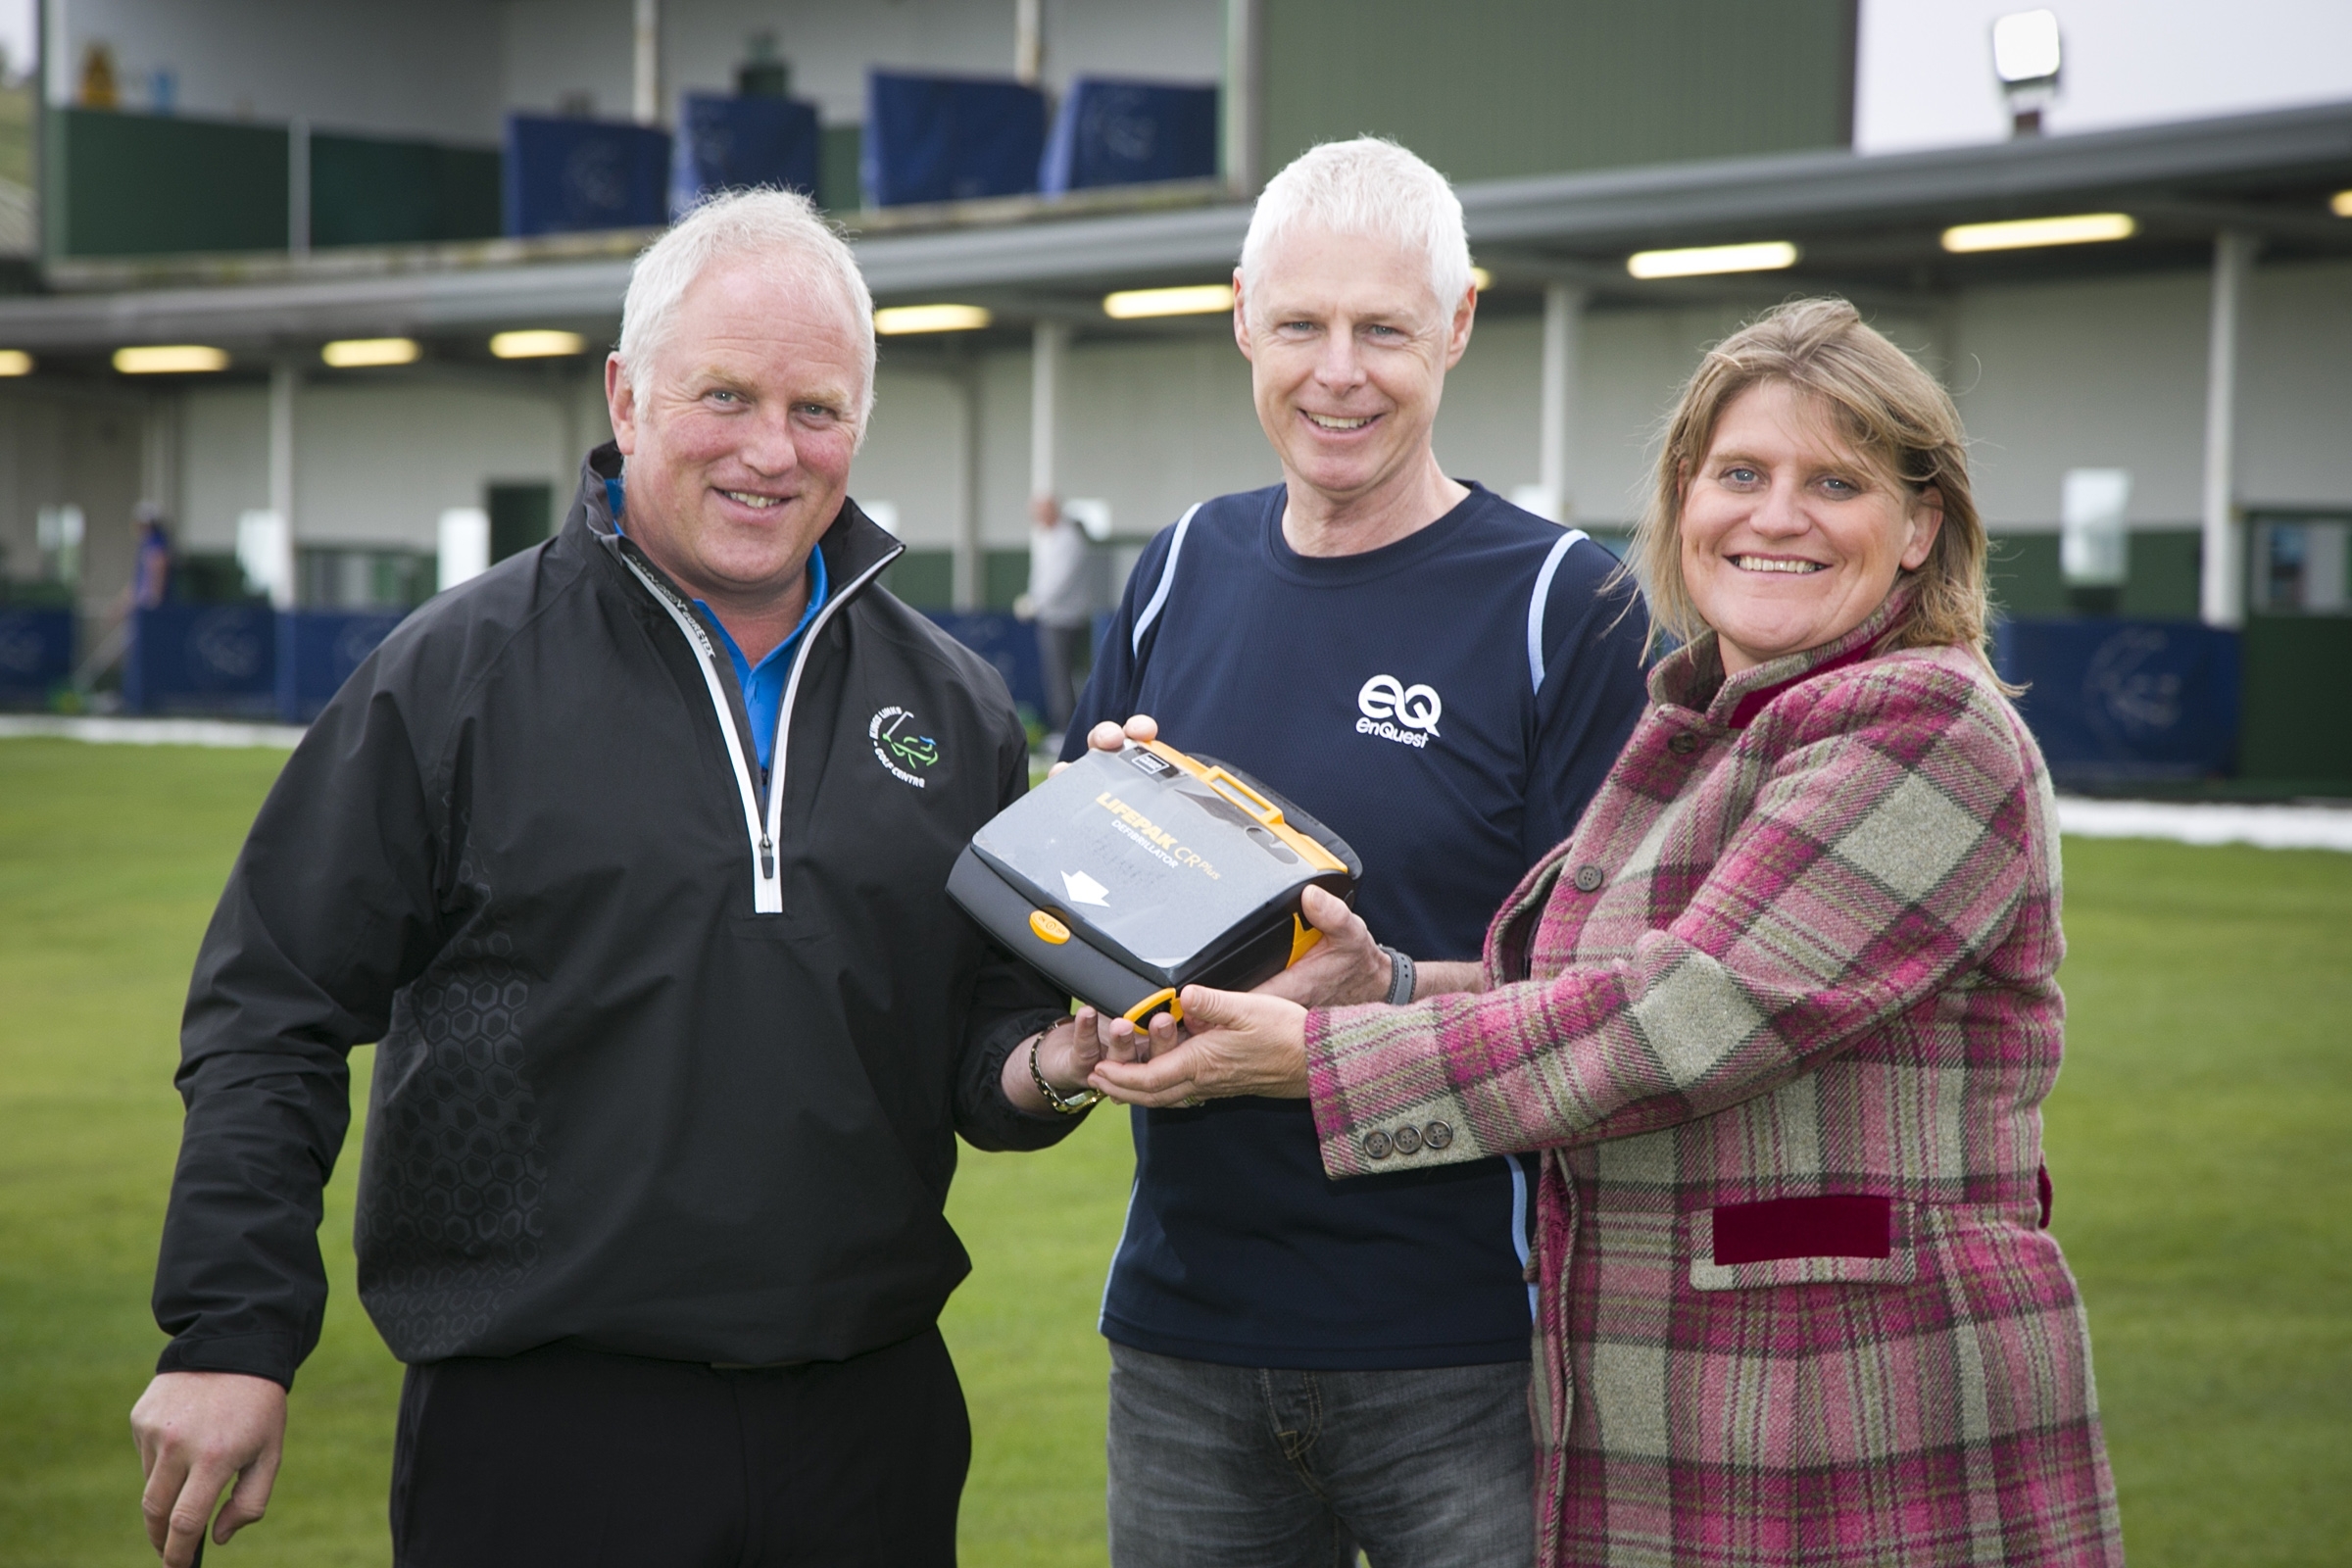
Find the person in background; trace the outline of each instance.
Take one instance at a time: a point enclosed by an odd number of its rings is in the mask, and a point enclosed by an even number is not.
[[[1442,175],[1401,146],[1363,138],[1311,149],[1269,182],[1255,207],[1235,276],[1234,330],[1283,482],[1200,503],[1145,549],[1105,641],[1064,751],[1121,744],[1122,726],[1249,770],[1340,833],[1364,860],[1357,906],[1388,949],[1360,994],[1353,966],[1311,956],[1274,984],[1302,1001],[1374,1000],[1456,987],[1472,969],[1488,910],[1575,823],[1639,714],[1644,616],[1630,593],[1605,591],[1616,562],[1597,545],[1445,472],[1432,444],[1446,375],[1469,346],[1477,300],[1459,202]],[[1341,1184],[1325,1179],[1303,1102],[1255,1097],[1135,1112],[1136,1185],[1102,1307],[1112,1359],[1108,1418],[1110,1552],[1115,1568],[1322,1568],[1363,1549],[1376,1564],[1500,1568],[1532,1558],[1526,1255],[1532,1160],[1517,1155]],[[1124,1020],[1109,1024],[1106,1050],[1137,1048]]]
[[[846,494],[872,399],[871,300],[847,247],[802,195],[764,190],[718,198],[689,215],[638,258],[605,381],[615,439],[588,455],[563,530],[417,610],[366,661],[311,726],[261,809],[198,954],[181,1037],[185,1120],[153,1298],[170,1342],[133,1415],[150,1541],[173,1568],[261,1516],[280,1462],[288,1386],[318,1338],[326,1287],[316,1231],[349,1120],[349,1050],[378,1041],[356,1219],[359,1297],[407,1371],[391,1465],[393,1560],[401,1566],[804,1563],[950,1568],[970,1443],[964,1401],[936,1318],[970,1262],[943,1214],[959,1135],[979,1148],[1041,1149],[1067,1134],[1089,1058],[1059,998],[986,944],[942,890],[970,834],[1027,789],[1028,742],[998,673],[875,583],[901,550]]]
[[[1029,584],[1024,607],[1036,623],[1047,705],[1045,719],[1051,743],[1056,745],[1068,726],[1076,704],[1096,609],[1091,544],[1080,520],[1065,510],[1057,497],[1042,496],[1033,499]]]
[[[1537,1260],[1542,1340],[1536,1384],[1543,1563],[2121,1565],[2124,1555],[2082,1303],[2049,1223],[2040,1110],[2061,1064],[2059,824],[2043,759],[1986,660],[1985,537],[1971,496],[1965,431],[1945,390],[1840,300],[1815,298],[1773,310],[1706,354],[1670,422],[1632,555],[1660,622],[1685,642],[1650,674],[1651,706],[1575,833],[1498,903],[1480,966],[1409,1005],[1306,1009],[1278,996],[1184,993],[1190,1039],[1146,1063],[1104,1062],[1095,1084],[1146,1106],[1273,1096],[1312,1114],[1323,1169],[1343,1189],[1400,1170],[1428,1179],[1496,1155],[1543,1151]],[[1378,979],[1370,939],[1343,917],[1329,946]]]
[[[158,608],[165,603],[168,595],[172,559],[172,549],[168,526],[160,509],[151,503],[141,503],[136,514],[134,565],[130,584],[129,608],[141,610]]]

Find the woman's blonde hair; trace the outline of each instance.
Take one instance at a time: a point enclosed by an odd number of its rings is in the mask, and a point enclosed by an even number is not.
[[[1843,299],[1816,297],[1778,305],[1710,349],[1688,383],[1668,423],[1656,465],[1652,494],[1636,527],[1627,565],[1643,586],[1654,624],[1687,642],[1706,628],[1683,577],[1679,534],[1684,485],[1702,462],[1724,411],[1741,393],[1760,384],[1782,383],[1813,399],[1859,460],[1915,494],[1933,486],[1941,496],[1942,522],[1926,562],[1897,580],[1913,587],[1907,612],[1883,647],[1959,646],[1972,650],[1987,666],[1986,539],[1968,478],[1965,435],[1956,407],[1939,384]]]

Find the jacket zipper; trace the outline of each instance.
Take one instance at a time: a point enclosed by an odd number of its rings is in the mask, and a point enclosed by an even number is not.
[[[693,612],[622,550],[620,559],[675,622],[695,653],[727,748],[755,861],[755,913],[780,913],[782,908],[772,834],[763,830],[757,792],[746,758],[742,735],[738,734],[719,675],[716,648]]]
[[[838,610],[903,552],[904,546],[893,550],[828,598],[817,616],[802,634],[801,647],[796,651],[771,744],[772,758],[764,814],[743,741],[737,732],[718,670],[719,653],[693,611],[622,550],[620,559],[675,622],[696,653],[734,771],[755,864],[755,913],[782,912],[775,849],[786,771],[787,738],[803,671],[816,639]]]

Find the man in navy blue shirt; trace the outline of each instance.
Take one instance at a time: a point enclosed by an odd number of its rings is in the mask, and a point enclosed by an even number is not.
[[[1466,350],[1477,301],[1459,204],[1442,176],[1401,147],[1368,139],[1314,148],[1268,183],[1235,271],[1235,328],[1284,483],[1201,503],[1154,540],[1139,562],[1073,723],[1067,752],[1119,744],[1120,723],[1252,772],[1345,836],[1367,867],[1355,906],[1392,959],[1393,1000],[1463,986],[1490,917],[1529,865],[1568,833],[1641,711],[1643,617],[1600,547],[1444,473],[1431,445],[1445,375]],[[1516,1159],[1339,1183],[1324,1177],[1305,1102],[1247,1098],[1133,1114],[1137,1180],[1102,1310],[1112,1353],[1109,1425],[1111,1555],[1116,1568],[1332,1564],[1362,1547],[1377,1565],[1488,1567],[1532,1561],[1527,1165]],[[1312,960],[1272,986],[1314,985]]]

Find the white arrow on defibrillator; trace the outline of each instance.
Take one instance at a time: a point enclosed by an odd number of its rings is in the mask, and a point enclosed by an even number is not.
[[[1076,872],[1064,871],[1061,876],[1070,902],[1106,907],[1107,889],[1083,871]]]

